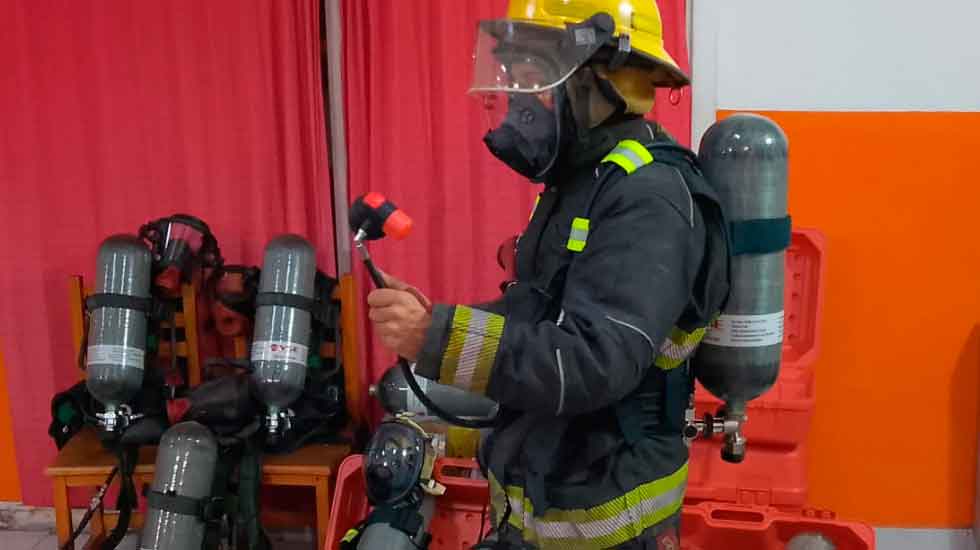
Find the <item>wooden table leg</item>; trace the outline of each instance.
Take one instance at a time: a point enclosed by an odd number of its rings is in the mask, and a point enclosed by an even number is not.
[[[56,519],[56,530],[59,547],[68,542],[72,532],[72,520],[71,509],[69,503],[68,489],[65,478],[61,477],[57,477],[52,480],[54,493],[53,503]],[[70,545],[68,550],[74,550],[74,545]]]
[[[316,516],[317,546],[316,550],[326,550],[326,542],[327,530],[331,505],[330,492],[330,478],[317,476],[315,502]]]

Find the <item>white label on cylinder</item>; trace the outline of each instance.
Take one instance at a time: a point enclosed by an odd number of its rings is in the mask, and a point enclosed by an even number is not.
[[[90,366],[95,364],[137,368],[143,371],[144,367],[145,350],[136,347],[117,345],[100,344],[88,346],[86,356],[86,365]]]
[[[776,313],[756,315],[722,315],[707,329],[703,342],[711,345],[727,347],[765,347],[779,344],[783,342],[784,312],[780,311]]]
[[[287,341],[255,341],[251,347],[251,361],[280,361],[289,363],[306,364],[308,355],[308,347],[304,345]]]
[[[422,415],[427,414],[427,410],[423,403],[419,400],[414,391],[406,384],[405,390],[407,395],[406,404],[407,411]],[[427,392],[428,384],[428,379],[422,377],[416,376],[415,379],[423,393]]]

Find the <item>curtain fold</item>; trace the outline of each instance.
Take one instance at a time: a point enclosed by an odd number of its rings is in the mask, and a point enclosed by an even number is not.
[[[208,221],[230,263],[260,264],[263,246],[275,234],[295,231],[315,243],[320,269],[334,272],[332,213],[321,77],[320,5],[317,0],[210,0],[66,2],[16,0],[0,6],[0,175],[0,321],[24,502],[48,504],[52,494],[42,472],[56,452],[46,432],[51,395],[78,379],[71,351],[67,296],[67,276],[77,273],[93,278],[98,243],[111,233],[136,231],[145,221],[183,211]]]
[[[396,2],[381,0],[343,0],[344,40],[344,74],[349,164],[349,191],[352,198],[371,190],[384,193],[416,220],[414,234],[402,242],[381,241],[371,245],[379,267],[418,286],[434,300],[446,302],[474,302],[494,298],[504,275],[495,261],[498,244],[524,228],[539,187],[520,179],[488,153],[481,140],[488,127],[476,99],[467,96],[477,20],[506,14],[507,0]],[[658,1],[665,21],[667,48],[687,71],[685,0]],[[690,93],[684,89],[679,105],[670,105],[665,92],[654,114],[685,145],[690,141]],[[372,341],[367,321],[365,350],[370,380],[375,380],[395,358]],[[362,289],[372,286],[354,257]]]

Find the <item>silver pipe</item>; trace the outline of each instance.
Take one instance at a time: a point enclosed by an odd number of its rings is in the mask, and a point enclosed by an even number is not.
[[[348,163],[345,124],[343,78],[343,52],[342,21],[340,13],[340,0],[325,0],[324,7],[327,47],[328,116],[330,123],[330,156],[332,177],[334,224],[337,272],[338,276],[351,272],[350,231],[348,225]]]

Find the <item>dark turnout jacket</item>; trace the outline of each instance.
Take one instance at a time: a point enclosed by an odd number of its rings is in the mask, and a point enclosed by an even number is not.
[[[493,492],[493,510],[498,526],[541,548],[608,548],[636,539],[675,519],[683,499],[688,451],[680,433],[691,386],[685,361],[728,294],[727,238],[718,201],[699,173],[694,156],[674,143],[654,125],[638,118],[595,129],[568,154],[553,182],[543,190],[517,248],[517,280],[498,301],[478,306],[436,304],[416,373],[493,398],[501,405],[498,423],[481,449],[481,461],[488,470]]]

